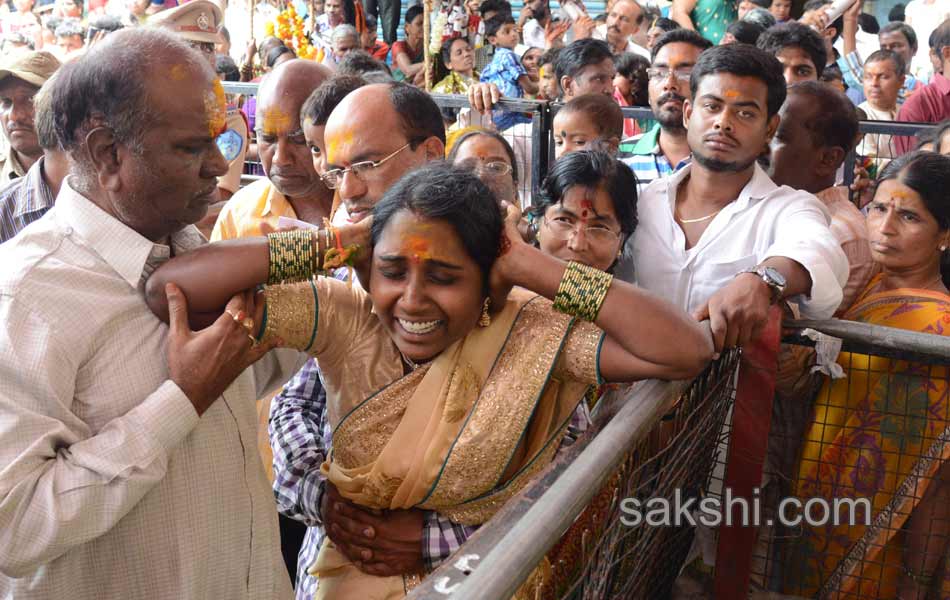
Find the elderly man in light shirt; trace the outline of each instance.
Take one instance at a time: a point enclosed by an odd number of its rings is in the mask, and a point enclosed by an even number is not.
[[[0,503],[0,597],[93,599],[263,599],[292,597],[290,582],[281,560],[275,503],[256,450],[255,398],[288,378],[303,362],[299,353],[256,346],[252,334],[259,327],[246,317],[253,309],[253,298],[235,297],[219,319],[196,333],[187,324],[185,297],[171,285],[167,291],[173,309],[170,328],[158,320],[144,304],[144,281],[169,255],[182,253],[204,241],[194,226],[214,200],[217,179],[228,167],[214,140],[227,115],[215,74],[202,56],[167,32],[143,29],[117,32],[60,71],[50,91],[58,141],[69,155],[71,170],[52,210],[0,249]]]
[[[842,286],[848,277],[848,262],[830,229],[828,209],[811,194],[775,185],[756,162],[779,125],[778,113],[787,92],[778,59],[752,46],[730,45],[711,48],[700,55],[691,75],[691,100],[684,102],[684,119],[693,162],[670,177],[651,182],[638,202],[639,226],[630,243],[636,283],[677,303],[700,320],[710,318],[717,350],[749,343],[765,325],[770,305],[787,298],[797,303],[803,315],[821,319],[832,315],[842,300]]]

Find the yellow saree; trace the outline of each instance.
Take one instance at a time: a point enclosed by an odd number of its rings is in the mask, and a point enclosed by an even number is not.
[[[947,369],[876,356],[842,352],[838,360],[848,376],[844,379],[826,381],[816,402],[813,420],[807,431],[797,471],[795,495],[803,501],[817,499],[868,498],[873,511],[869,519],[859,510],[856,525],[830,523],[820,526],[803,525],[801,536],[790,544],[784,577],[786,593],[809,597],[894,598],[903,569],[904,526],[925,493],[941,461],[950,450],[947,439],[950,416]],[[843,319],[939,335],[950,335],[950,297],[926,290],[905,289],[869,294],[881,276],[874,278]],[[849,511],[843,507],[838,514],[845,520]]]
[[[576,323],[552,309],[550,301],[516,288],[489,327],[477,327],[430,362],[404,376],[401,357],[374,314],[366,292],[334,280],[322,278],[314,282],[268,288],[266,332],[280,337],[289,345],[312,353],[318,360],[326,383],[329,421],[334,429],[332,457],[323,465],[323,472],[345,497],[361,505],[378,509],[422,508],[436,511],[466,526],[483,523],[553,457],[573,413],[589,385],[597,383],[597,352],[604,333],[589,323]],[[319,578],[318,598],[401,599],[417,578],[372,576],[361,572],[326,539],[311,572]]]

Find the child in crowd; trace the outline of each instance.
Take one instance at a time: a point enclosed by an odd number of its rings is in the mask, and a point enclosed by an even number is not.
[[[653,20],[647,32],[646,41],[646,49],[651,50],[658,39],[664,34],[668,32],[682,27],[677,22],[667,18],[660,17]]]
[[[477,9],[480,15],[480,19],[476,29],[476,33],[474,41],[475,55],[475,70],[481,72],[491,62],[494,52],[494,46],[487,41],[487,36],[485,29],[487,21],[498,15],[507,14],[512,14],[512,9],[510,3],[506,0],[483,0],[479,5]]]
[[[792,0],[772,0],[770,5],[769,10],[779,24],[787,21],[790,19],[791,13]]]
[[[480,80],[484,83],[494,83],[503,96],[511,98],[523,98],[526,92],[532,94],[537,92],[538,86],[529,76],[513,50],[518,43],[519,35],[515,27],[515,21],[511,13],[499,13],[485,23],[485,31],[487,39],[494,48],[492,61],[482,70]],[[527,117],[512,112],[496,111],[493,120],[498,130],[504,130],[520,122],[531,122]]]
[[[819,78],[820,81],[829,85],[841,92],[845,93],[847,89],[841,69],[836,64],[826,66]]]
[[[542,100],[555,100],[559,97],[558,88],[558,84],[555,72],[555,65],[560,49],[556,48],[551,48],[543,53],[539,60],[539,90],[537,99]]]
[[[645,57],[629,52],[625,52],[615,56],[616,75],[613,80],[613,97],[619,106],[648,106],[648,88],[649,80],[647,74],[650,63]],[[641,133],[640,128],[634,118],[624,119],[623,133],[624,139]]]
[[[559,158],[566,153],[587,148],[594,140],[600,140],[600,149],[609,149],[611,154],[616,154],[623,131],[623,117],[619,106],[611,97],[600,94],[589,94],[574,98],[558,111],[553,121],[553,131],[555,146],[555,158]]]

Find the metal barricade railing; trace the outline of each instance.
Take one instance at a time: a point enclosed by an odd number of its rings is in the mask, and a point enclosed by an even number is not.
[[[773,318],[765,336],[743,353],[727,353],[693,383],[665,384],[653,381],[639,384],[597,434],[583,437],[486,524],[458,551],[408,596],[414,600],[444,598],[489,600],[516,597],[572,599],[689,597],[725,599],[817,597],[788,585],[789,542],[801,538],[773,525],[777,512],[770,482],[789,475],[776,468],[775,447],[780,445],[786,456],[801,445],[801,431],[771,404],[782,392],[774,388],[787,358],[779,357],[778,320]],[[903,370],[910,364],[925,365],[915,381],[937,384],[936,400],[921,407],[943,407],[937,435],[925,436],[927,451],[911,458],[929,460],[915,482],[933,481],[950,451],[950,381],[950,338],[853,322],[831,320],[786,322],[786,330],[812,329],[843,339],[843,351],[897,360]],[[689,579],[697,570],[683,563],[694,534],[689,526],[627,526],[620,518],[633,516],[624,500],[635,499],[644,508],[651,499],[673,500],[679,498],[715,498],[723,509],[723,525],[713,531],[716,567],[705,579]],[[937,546],[941,562],[929,593],[950,589],[950,523],[938,520],[931,522],[928,543]],[[864,585],[875,563],[852,550],[846,578],[824,583],[819,597],[838,598],[848,586]],[[907,376],[892,384],[896,405],[884,415],[893,422],[876,427],[906,430],[916,423],[908,411]],[[723,491],[762,509],[758,523],[743,523],[742,509],[731,509]],[[782,356],[791,348],[803,348],[810,338],[788,334],[781,348]],[[812,422],[811,406],[799,396],[798,420]],[[905,484],[899,489],[914,497],[915,490]],[[877,523],[886,532],[889,523]]]
[[[797,333],[785,336],[783,350],[789,362],[806,367],[801,379],[785,382],[796,391],[776,394],[772,418],[782,425],[770,438],[768,481],[761,510],[773,523],[759,528],[751,577],[751,597],[868,598],[944,598],[950,589],[950,518],[946,492],[950,479],[943,466],[950,455],[950,337],[847,321],[789,322]],[[815,342],[797,332],[808,329],[842,340],[842,351],[837,360],[844,377],[833,379],[808,373],[815,354],[806,348]],[[803,516],[789,509],[784,516],[777,511],[785,499],[795,499],[797,509],[808,502],[817,503],[811,518],[821,520],[826,509],[838,522],[788,523],[789,514]],[[895,589],[901,580],[915,589]]]
[[[706,488],[733,394],[741,353],[728,351],[692,382],[642,382],[625,392],[614,391],[602,398],[595,412],[595,428],[582,437],[470,538],[458,553],[430,575],[408,597],[412,599],[452,598],[485,600],[517,598],[656,598],[661,590],[669,591],[690,546],[692,533],[689,527],[628,526],[620,519],[638,501],[641,508],[652,498],[672,498],[678,492],[696,498]]]
[[[518,166],[519,176],[518,189],[523,206],[528,206],[536,195],[540,184],[548,169],[548,136],[546,132],[550,130],[550,122],[548,104],[542,101],[503,98],[495,106],[492,114],[523,115],[531,122],[520,123],[499,132],[507,140],[514,150]],[[467,97],[458,95],[432,94],[433,99],[447,117],[446,110],[454,111],[453,116],[458,117],[458,111],[467,110],[459,125],[490,125],[490,119],[472,111]]]

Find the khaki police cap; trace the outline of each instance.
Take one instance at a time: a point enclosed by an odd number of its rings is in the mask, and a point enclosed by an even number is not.
[[[50,53],[45,51],[28,51],[24,50],[11,52],[0,60],[0,82],[9,77],[15,77],[38,87],[43,85],[56,71],[60,66],[60,61]]]
[[[165,28],[189,41],[215,43],[223,42],[223,38],[217,30],[222,20],[222,12],[216,4],[207,0],[192,0],[175,8],[162,11],[149,18],[148,24]]]

